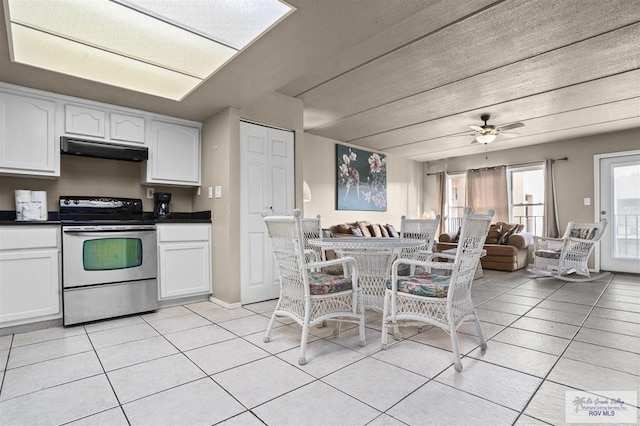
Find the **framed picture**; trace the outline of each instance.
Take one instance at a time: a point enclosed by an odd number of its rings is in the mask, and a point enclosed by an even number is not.
[[[337,170],[336,191],[336,210],[387,211],[386,155],[371,152],[336,144],[336,166]]]

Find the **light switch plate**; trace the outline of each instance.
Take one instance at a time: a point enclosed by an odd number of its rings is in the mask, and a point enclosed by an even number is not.
[[[584,205],[587,206],[591,205],[591,201],[589,197],[585,197],[584,200]]]
[[[221,186],[215,186],[215,198],[221,198],[222,189]]]
[[[208,198],[213,198],[213,187],[209,186],[208,189]]]
[[[146,191],[146,198],[148,199],[152,199],[154,196],[154,188],[147,188]]]

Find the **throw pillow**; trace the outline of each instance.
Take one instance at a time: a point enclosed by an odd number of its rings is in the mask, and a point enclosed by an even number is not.
[[[506,245],[509,239],[509,237],[515,233],[518,227],[518,225],[516,224],[510,228],[505,232],[502,233],[497,244]]]
[[[491,224],[486,240],[486,244],[498,244],[499,239],[502,228],[502,227],[501,223]]]
[[[386,225],[389,235],[392,237],[398,238],[399,236],[398,232],[395,229],[392,224],[388,224]]]
[[[354,236],[359,237],[363,237],[363,234],[360,228],[351,228],[351,232]]]
[[[341,224],[336,226],[339,228],[337,228],[338,232],[343,233],[351,233],[351,228],[346,224]]]
[[[359,226],[358,227],[361,231],[364,237],[372,237],[372,235],[368,227],[371,224],[368,222],[359,222]]]
[[[373,237],[382,237],[382,233],[379,225],[377,224],[372,224],[368,226],[368,227]]]
[[[387,226],[382,225],[378,225],[380,229],[383,238],[384,237],[388,237],[390,236],[388,231],[386,227]]]

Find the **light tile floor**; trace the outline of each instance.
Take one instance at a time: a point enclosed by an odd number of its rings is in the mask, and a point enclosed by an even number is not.
[[[437,328],[403,328],[404,340],[397,342],[390,336],[390,349],[380,350],[380,313],[367,312],[366,347],[358,346],[356,328],[346,327],[338,338],[333,337],[331,328],[312,328],[305,367],[297,364],[301,328],[286,319],[279,321],[268,345],[262,340],[275,300],[229,310],[208,301],[172,307],[149,313],[65,328],[60,327],[0,337],[0,425],[14,425],[264,425],[411,425],[444,424],[458,425],[565,424],[565,391],[576,390],[595,392],[640,391],[640,276],[617,274],[591,283],[567,283],[550,278],[538,279],[525,271],[510,273],[485,270],[485,276],[474,283],[473,294],[488,342],[488,351],[480,351],[473,325],[462,326],[459,335],[464,372],[454,372],[449,337]]]

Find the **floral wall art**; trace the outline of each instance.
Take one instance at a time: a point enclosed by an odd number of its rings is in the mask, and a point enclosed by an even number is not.
[[[336,144],[337,169],[336,210],[345,210],[382,211],[387,211],[387,201],[386,156],[381,154],[366,151]]]

